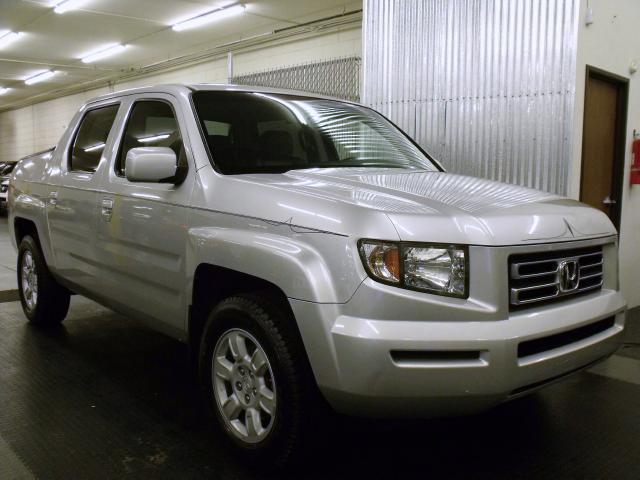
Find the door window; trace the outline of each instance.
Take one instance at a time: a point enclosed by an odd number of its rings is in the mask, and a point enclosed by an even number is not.
[[[111,105],[105,107],[93,109],[87,112],[82,120],[72,145],[69,166],[70,170],[89,172],[95,172],[102,156],[106,143],[109,134],[113,125],[119,106],[120,105]]]
[[[140,147],[170,147],[176,154],[179,168],[186,165],[186,156],[176,117],[171,105],[163,101],[142,100],[135,103],[126,126],[118,159],[116,163],[116,173],[121,176],[125,175],[127,153],[133,148]]]

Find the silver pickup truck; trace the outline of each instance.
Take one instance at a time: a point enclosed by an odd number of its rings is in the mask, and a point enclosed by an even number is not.
[[[33,324],[52,325],[65,319],[71,293],[81,294],[189,344],[197,354],[203,392],[226,437],[242,451],[283,460],[314,434],[314,410],[324,403],[343,413],[376,417],[451,415],[478,411],[526,394],[608,357],[620,346],[626,306],[618,287],[617,232],[604,214],[576,201],[531,189],[449,173],[398,128],[372,109],[345,101],[271,89],[213,85],[170,85],[122,91],[89,101],[82,107],[53,151],[23,159],[15,169],[9,190],[10,232],[18,251],[18,282],[24,313]]]

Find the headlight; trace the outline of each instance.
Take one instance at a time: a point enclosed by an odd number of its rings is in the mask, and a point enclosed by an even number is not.
[[[468,249],[463,246],[385,242],[372,240],[360,240],[359,249],[362,260],[369,275],[375,280],[404,288],[436,294],[462,298],[468,298]]]

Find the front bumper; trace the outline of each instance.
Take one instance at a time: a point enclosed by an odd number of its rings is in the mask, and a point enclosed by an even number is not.
[[[341,413],[369,416],[443,416],[477,412],[538,388],[608,357],[618,349],[622,341],[626,304],[618,290],[604,287],[601,291],[521,311],[509,312],[507,307],[440,297],[405,291],[366,279],[348,304],[320,304],[290,300],[318,385],[330,404]],[[523,342],[554,336],[563,333],[561,342],[542,343],[534,354],[519,348]],[[595,332],[582,328],[597,322],[607,324]],[[610,318],[610,323],[599,321]]]
[[[624,323],[625,303],[619,293],[603,291],[585,298],[568,302],[539,311],[513,316],[506,321],[484,322],[412,321],[374,320],[339,314],[326,334],[318,332],[313,346],[306,345],[319,386],[328,401],[335,409],[344,413],[369,416],[438,416],[476,412],[535,389],[560,377],[588,366],[614,353],[620,346]],[[612,316],[614,321],[611,327],[592,336],[532,356],[518,357],[518,345],[525,341],[572,330]],[[335,313],[334,306],[292,301],[296,318],[319,319],[326,323]],[[418,360],[391,358],[394,351],[413,352]],[[442,359],[437,355],[418,355],[418,352],[465,352]],[[470,358],[469,352],[480,352],[478,359]],[[325,350],[319,345],[322,337]]]

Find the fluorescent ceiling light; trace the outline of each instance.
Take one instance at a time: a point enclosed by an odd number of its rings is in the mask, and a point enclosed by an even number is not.
[[[52,70],[48,70],[37,74],[26,79],[24,81],[26,85],[30,85],[38,83],[46,80],[50,78],[56,74],[57,72]]]
[[[21,34],[18,32],[8,31],[4,30],[6,31],[0,31],[0,48],[2,48],[11,43],[17,39],[18,39]]]
[[[91,152],[99,150],[104,149],[104,148],[106,144],[104,143],[100,143],[93,146],[82,149],[85,151],[83,152]]]
[[[121,44],[114,44],[105,48],[90,54],[82,58],[82,63],[91,63],[124,51],[127,47],[127,45]]]
[[[11,89],[7,88],[0,87],[0,95],[3,95],[7,93],[7,92]]]
[[[204,13],[200,15],[184,21],[182,21],[172,25],[173,30],[178,32],[184,30],[198,27],[207,23],[243,13],[246,7],[242,4],[237,4],[235,5],[218,9]]]
[[[88,0],[65,0],[57,2],[54,6],[54,12],[58,14],[62,14],[66,12],[71,10],[76,9],[83,5]]]
[[[158,134],[160,135],[149,136],[145,137],[137,138],[138,142],[145,143],[147,143],[166,139],[170,137],[170,134]]]

